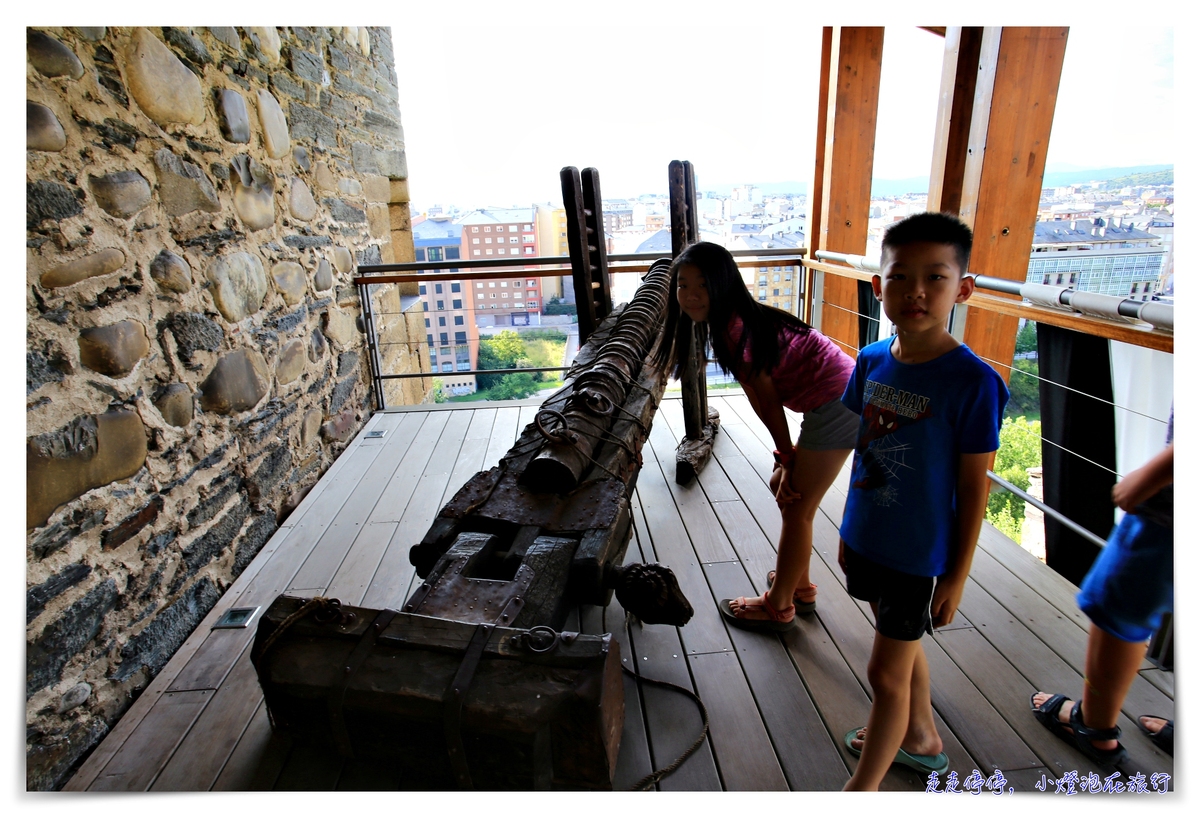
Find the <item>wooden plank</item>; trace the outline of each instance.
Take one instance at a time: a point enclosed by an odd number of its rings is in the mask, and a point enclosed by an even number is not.
[[[1173,672],[1165,671],[1158,668],[1154,668],[1147,670],[1141,670],[1140,675],[1167,695],[1173,699],[1175,694],[1175,678]]]
[[[1078,607],[1076,600],[1078,587],[1039,560],[1000,532],[990,523],[985,521],[982,527],[977,551],[984,551],[996,562],[1002,565],[1034,592],[1056,608],[1060,612],[1086,630],[1091,623]]]
[[[139,725],[139,729],[125,741],[104,767],[102,773],[86,788],[91,791],[144,791],[151,785],[161,769],[174,752],[181,739],[213,696],[212,690],[166,693],[160,697]]]
[[[775,752],[776,758],[790,790],[840,790],[848,777],[837,747],[840,737],[830,735],[787,652],[777,636],[730,628],[728,632]],[[738,596],[747,585],[748,579],[742,567],[733,562],[706,566],[706,574],[717,598]],[[713,736],[717,758],[727,790],[731,788],[720,737],[715,730]],[[697,671],[701,666],[693,659],[692,668]],[[706,682],[701,688],[701,692],[713,682]],[[745,736],[742,741],[751,740],[752,736]]]
[[[462,441],[462,445],[438,507],[439,509],[449,502],[461,487],[478,472],[485,470],[485,458],[496,416],[496,409],[475,410]]]
[[[667,430],[656,432],[662,426],[657,426],[652,429],[650,437],[643,449],[643,460],[648,462],[651,457],[657,460],[661,472],[666,476],[665,483],[686,529],[696,556],[703,562],[712,562],[732,560],[737,558],[731,544],[718,523],[702,487],[695,480],[686,486],[680,486],[674,481],[675,464],[674,439]],[[644,479],[649,463],[645,462],[638,483]]]
[[[705,467],[696,478],[700,486],[710,503],[738,499],[737,491],[723,471],[717,468]],[[683,434],[683,416],[679,401],[665,401],[660,406],[659,415],[664,419],[677,444]],[[723,438],[719,427],[714,440],[714,455],[716,452],[716,441]]]
[[[642,692],[652,764],[655,769],[663,768],[674,762],[695,740],[700,733],[703,723],[694,702],[679,692],[651,684],[638,682]],[[645,625],[630,629],[631,647],[635,662],[635,671],[649,678],[668,682],[695,691],[677,628],[665,625]],[[722,789],[709,742],[707,737],[701,746],[669,776],[659,782],[658,789],[664,791],[718,791]]]
[[[213,786],[213,791],[270,791],[290,752],[291,740],[272,731],[265,703],[261,701],[258,707]]]
[[[724,790],[729,791],[753,791],[788,790],[787,783],[741,666],[733,653],[689,656],[689,663],[696,681],[697,692],[705,703],[710,719],[709,731]]]
[[[505,407],[497,410],[490,440],[484,458],[483,469],[488,469],[499,464],[500,459],[509,451],[515,441],[518,429],[519,409],[515,407]]]
[[[416,439],[392,476],[367,520],[368,523],[389,522],[399,522],[422,475],[428,466],[430,458],[437,447],[450,420],[461,416],[450,413],[429,413],[419,417],[423,422]],[[437,505],[441,497],[440,493],[431,501]],[[471,415],[466,415],[468,422]]]
[[[206,791],[212,788],[244,731],[262,702],[262,695],[247,648],[237,661],[219,689],[180,742],[179,746],[149,789],[158,791]]]
[[[218,689],[248,642],[247,631],[252,634],[258,623],[254,620],[247,629],[210,629],[204,643],[178,675],[167,689],[171,692],[180,692],[185,690]]]
[[[958,214],[961,206],[976,82],[978,74],[982,29],[978,27],[956,27],[946,27],[938,110],[935,127],[934,148],[927,203],[927,211]]]
[[[399,526],[396,522],[368,523],[362,527],[350,550],[326,589],[325,595],[339,600],[348,605],[360,605],[370,583],[374,577],[385,553]]]
[[[733,543],[744,573],[749,575],[749,582],[743,581],[740,587],[729,588],[717,594],[717,598],[757,595],[765,592],[767,572],[774,570],[776,563],[776,549],[762,532],[746,505],[740,501],[734,502],[713,503],[713,507],[718,519]]]

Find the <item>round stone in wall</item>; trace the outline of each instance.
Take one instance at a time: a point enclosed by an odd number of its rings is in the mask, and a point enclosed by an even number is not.
[[[306,183],[298,177],[293,177],[291,181],[289,199],[289,209],[293,217],[301,221],[311,221],[317,215],[317,205],[313,196]]]
[[[301,450],[307,449],[312,442],[317,439],[323,417],[322,412],[318,409],[311,409],[304,416],[300,437],[300,444]]]
[[[45,33],[27,28],[27,56],[29,61],[39,73],[47,77],[67,76],[73,79],[80,79],[84,73],[83,65],[73,51],[60,41]]]
[[[120,269],[124,266],[126,257],[122,250],[115,248],[109,248],[59,265],[43,273],[40,280],[42,286],[50,289],[72,285],[88,278],[108,274]]]
[[[293,306],[303,300],[306,290],[306,278],[303,269],[300,264],[290,261],[285,261],[275,264],[271,272],[275,287],[289,306]]]
[[[275,223],[274,198],[274,177],[267,168],[246,155],[238,155],[231,161],[233,172],[233,197],[235,209],[245,225],[251,231],[265,229]]]
[[[201,408],[205,411],[226,414],[245,411],[254,407],[268,391],[270,374],[265,359],[258,351],[251,349],[239,349],[220,358],[212,371],[201,386]]]
[[[349,249],[342,247],[335,247],[333,250],[333,261],[336,268],[340,273],[345,273],[351,271],[353,267],[353,257]]]
[[[181,257],[164,249],[151,262],[149,270],[151,277],[161,289],[178,293],[185,293],[190,289],[192,281],[190,265]]]
[[[126,219],[134,215],[146,206],[151,198],[151,188],[149,183],[137,170],[128,170],[99,177],[89,176],[89,186],[98,204],[108,213],[119,218]]]
[[[267,60],[268,64],[278,63],[280,56],[281,41],[276,27],[249,27],[245,30],[252,35],[259,50]]]
[[[66,146],[66,138],[62,126],[53,111],[47,106],[27,100],[27,149],[32,150],[53,152],[60,151]]]
[[[325,337],[319,328],[314,328],[310,337],[310,341],[308,347],[308,356],[310,361],[314,363],[320,360],[325,353],[328,347]]]
[[[75,685],[60,697],[59,701],[55,709],[57,713],[62,714],[74,709],[85,703],[91,695],[92,691],[92,687],[86,683],[80,683]]]
[[[202,90],[199,78],[180,61],[167,47],[146,28],[138,28],[133,32],[126,55],[126,72],[129,89],[140,108],[154,121],[161,126],[174,123],[202,124],[205,115]]]
[[[333,279],[331,267],[328,260],[323,258],[319,260],[317,268],[314,274],[313,285],[315,291],[320,292],[328,291],[333,285]]]
[[[187,426],[191,421],[194,415],[194,405],[191,391],[184,383],[172,383],[161,388],[154,394],[153,403],[168,424],[181,428]]]
[[[303,171],[307,172],[311,166],[311,162],[308,151],[303,146],[296,146],[293,150],[293,158]]]
[[[367,27],[359,27],[358,32],[358,48],[365,58],[370,56],[370,41],[369,32]]]
[[[140,360],[149,353],[149,343],[144,326],[138,322],[126,320],[111,325],[81,330],[79,338],[80,362],[87,368],[110,377],[119,378],[129,374]]]
[[[258,89],[257,96],[260,120],[264,133],[264,140],[268,155],[272,158],[281,158],[289,152],[291,147],[286,118],[283,111],[275,97],[268,91],[264,89]]]
[[[93,42],[97,42],[103,39],[106,34],[106,27],[102,26],[96,27],[80,27],[78,26],[73,28],[79,36],[88,41]]]
[[[235,143],[249,143],[251,134],[249,114],[244,97],[237,91],[230,89],[216,89],[215,93],[217,110],[220,115],[220,122],[223,134],[226,140]]]
[[[158,172],[159,198],[169,215],[178,217],[197,210],[208,212],[219,212],[221,207],[211,182],[198,166],[182,160],[167,148],[162,148],[154,153],[154,162]]]
[[[361,195],[363,190],[362,184],[356,179],[347,177],[338,180],[338,191],[344,195],[357,197]]]
[[[326,162],[320,161],[315,164],[315,180],[317,188],[322,191],[327,191],[331,192],[337,190],[337,180]]]
[[[347,348],[358,334],[354,318],[351,314],[335,309],[330,309],[324,316],[322,327],[323,332],[336,348],[343,349]]]
[[[235,323],[260,309],[266,294],[268,285],[265,271],[258,257],[243,251],[216,258],[208,268],[207,277],[210,283],[209,290],[218,309],[228,322]]]
[[[275,373],[280,384],[286,384],[292,382],[302,374],[306,365],[305,343],[301,340],[293,340],[285,345],[280,351]]]

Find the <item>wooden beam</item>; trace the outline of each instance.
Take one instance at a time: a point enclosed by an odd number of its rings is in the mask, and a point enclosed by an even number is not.
[[[811,248],[863,255],[866,247],[884,30],[877,27],[828,27],[823,37],[821,103],[818,119],[817,170],[814,185],[812,224],[819,226],[811,238]],[[833,276],[825,282],[821,327],[823,333],[855,349],[858,344],[858,289],[856,283]]]
[[[945,48],[927,207],[928,211],[958,214],[962,202],[963,184],[973,112],[983,30],[979,27],[950,27],[944,30]]]
[[[987,27],[981,33],[980,50],[966,156],[963,168],[959,215],[975,232],[970,268],[974,273],[1021,281],[1026,278],[1051,128],[1068,33],[1067,27]],[[1018,318],[990,310],[969,307],[964,342],[982,356],[998,361],[1010,361],[1014,352]],[[1007,380],[1007,370],[999,372]]]

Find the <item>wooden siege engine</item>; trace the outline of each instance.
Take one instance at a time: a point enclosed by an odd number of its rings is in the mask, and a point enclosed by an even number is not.
[[[279,596],[261,620],[252,655],[274,727],[297,738],[324,743],[346,756],[394,758],[405,783],[421,789],[453,788],[512,789],[611,788],[623,726],[624,705],[619,646],[612,635],[564,631],[570,612],[582,604],[608,605],[614,593],[625,609],[647,622],[686,623],[693,613],[669,569],[655,565],[622,565],[631,533],[630,500],[641,464],[641,451],[668,374],[646,358],[661,335],[669,294],[669,261],[654,263],[631,302],[607,314],[580,350],[562,388],[547,399],[498,466],[472,477],[442,510],[409,556],[423,582],[397,610],[354,609],[331,600]]]

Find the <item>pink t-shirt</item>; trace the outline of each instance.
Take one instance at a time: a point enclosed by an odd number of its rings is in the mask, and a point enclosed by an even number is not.
[[[800,332],[784,324],[780,330],[780,354],[778,363],[770,374],[776,390],[784,406],[798,413],[810,411],[842,397],[854,367],[854,361],[831,340],[814,329],[807,332]],[[743,321],[735,313],[731,319],[727,334],[731,348],[735,348],[743,332]],[[746,345],[743,358],[746,363],[753,363],[752,338]]]

